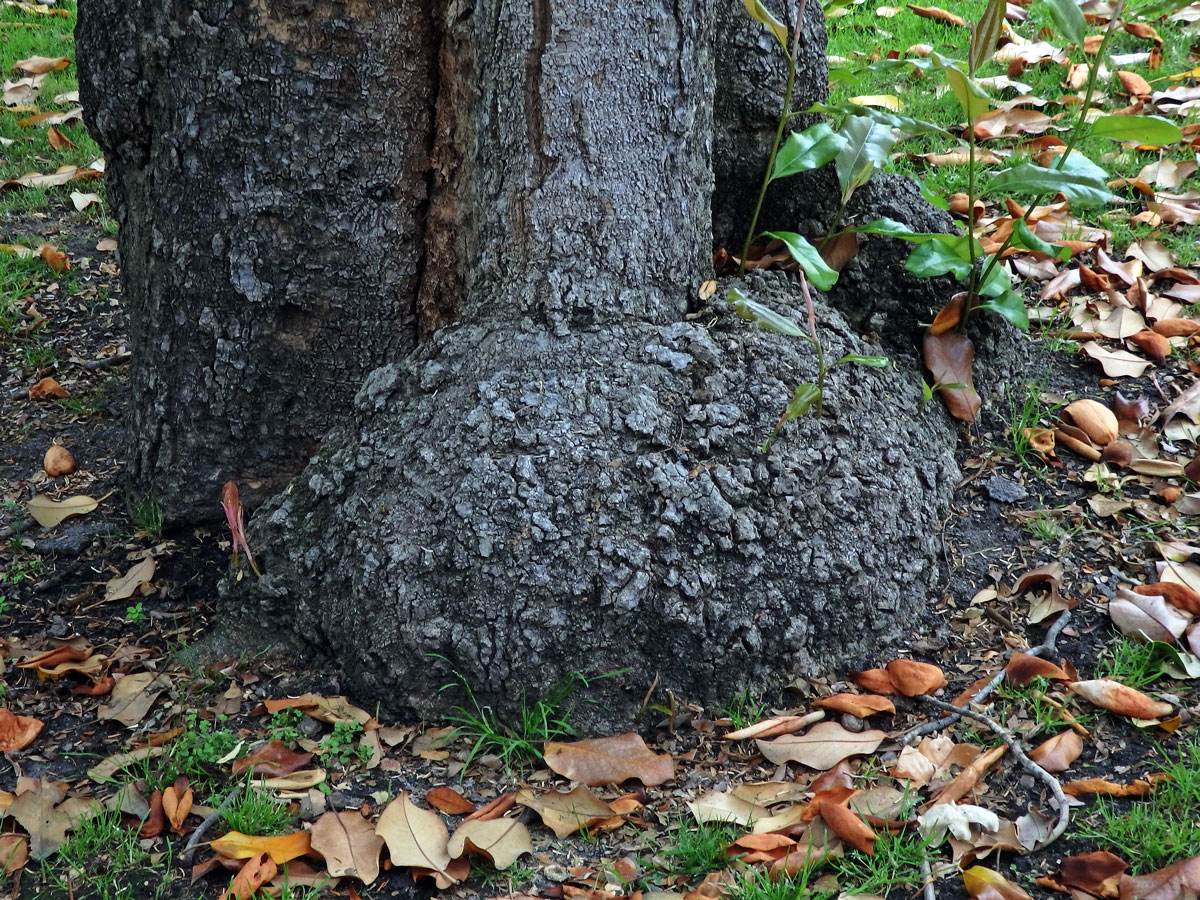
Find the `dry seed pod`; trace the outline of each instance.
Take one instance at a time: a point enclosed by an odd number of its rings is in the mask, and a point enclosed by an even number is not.
[[[60,445],[53,445],[46,451],[43,462],[45,472],[52,477],[58,477],[70,474],[76,470],[76,464],[72,454],[64,447]]]
[[[1082,430],[1069,425],[1061,425],[1055,432],[1055,437],[1058,444],[1089,460],[1097,463],[1100,459],[1100,452],[1087,438],[1086,434]]]
[[[1102,447],[1116,439],[1119,433],[1119,428],[1116,416],[1110,409],[1097,401],[1090,399],[1083,399],[1072,402],[1065,408],[1064,413],[1072,423],[1085,433],[1094,443]]]

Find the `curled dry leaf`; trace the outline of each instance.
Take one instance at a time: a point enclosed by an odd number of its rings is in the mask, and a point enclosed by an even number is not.
[[[1183,634],[1192,619],[1191,615],[1176,608],[1168,603],[1164,597],[1139,593],[1120,587],[1107,609],[1115,626],[1128,637],[1140,638],[1145,641],[1160,641],[1171,644]]]
[[[822,801],[818,807],[820,816],[826,824],[841,840],[868,855],[874,855],[874,846],[878,836],[863,820],[846,806]]]
[[[132,596],[142,584],[149,582],[153,579],[156,566],[154,559],[148,556],[131,567],[124,575],[109,580],[105,587],[105,602],[109,602],[126,599]]]
[[[960,16],[937,7],[923,7],[912,4],[906,4],[909,9],[919,16],[941,22],[961,27],[967,27],[966,21]]]
[[[658,786],[674,776],[674,761],[670,755],[653,753],[638,734],[631,732],[619,736],[573,742],[547,742],[544,751],[545,762],[550,769],[567,778],[591,786],[615,784],[631,779],[637,779],[647,786]]]
[[[23,868],[27,864],[30,855],[28,838],[26,836],[12,833],[0,834],[0,863],[2,863],[2,871],[7,874],[12,874]]]
[[[243,859],[252,858],[265,853],[278,865],[311,852],[311,847],[309,832],[301,831],[285,835],[267,836],[248,835],[235,831],[230,831],[210,843],[210,847],[215,852],[230,859]]]
[[[894,704],[885,697],[872,694],[862,694],[840,693],[814,701],[811,705],[816,708],[832,710],[837,712],[850,714],[862,718],[881,713],[894,714],[895,710]]]
[[[68,398],[70,395],[55,378],[47,376],[38,381],[29,391],[29,396],[31,400],[42,402],[47,400]]]
[[[965,841],[971,839],[971,826],[976,824],[982,831],[995,832],[1000,828],[1000,820],[994,812],[978,806],[969,804],[941,803],[933,806],[918,817],[919,830],[922,837],[933,845],[938,847],[945,839],[947,832],[956,838]]]
[[[869,730],[857,733],[848,731],[839,724],[831,722],[820,722],[803,735],[788,735],[769,741],[757,740],[759,749],[767,759],[776,764],[793,761],[818,770],[826,770],[848,757],[873,753],[886,736],[885,731]]]
[[[969,896],[975,900],[1032,900],[1029,894],[994,870],[976,865],[962,872],[964,886]]]
[[[769,718],[741,729],[727,733],[722,739],[734,741],[773,737],[783,734],[793,733],[802,729],[816,720],[809,716],[785,716]],[[822,717],[818,715],[817,720]]]
[[[1115,783],[1102,778],[1092,778],[1072,781],[1063,785],[1063,791],[1069,795],[1078,797],[1098,794],[1121,797],[1144,797],[1152,793],[1154,789],[1154,783],[1148,780],[1140,779],[1128,785]]]
[[[1144,900],[1192,900],[1200,895],[1200,855],[1185,859],[1157,871],[1144,875],[1123,878],[1121,884],[1121,896],[1131,896]]]
[[[1106,375],[1112,378],[1129,377],[1140,377],[1151,364],[1148,360],[1124,350],[1110,350],[1093,341],[1089,341],[1082,344],[1081,351],[1099,363]]]
[[[1070,691],[1082,697],[1095,705],[1116,713],[1139,719],[1155,719],[1167,716],[1174,710],[1171,704],[1154,700],[1141,692],[1117,682],[1105,679],[1075,682],[1068,687]]]
[[[35,55],[15,62],[11,67],[15,70],[21,70],[31,75],[39,75],[67,68],[70,64],[70,59],[66,56],[54,58]]]
[[[311,848],[323,857],[331,878],[346,877],[357,878],[365,884],[371,883],[378,877],[380,852],[384,842],[370,822],[358,811],[326,811],[314,822],[311,832]]]
[[[23,749],[29,745],[36,737],[45,724],[39,719],[15,714],[6,708],[0,708],[0,752],[8,753]]]
[[[1049,739],[1030,751],[1028,755],[1035,762],[1048,772],[1055,773],[1065,771],[1078,757],[1083,749],[1082,736],[1069,729]]]
[[[106,702],[100,705],[97,710],[97,718],[117,721],[131,728],[135,727],[144,718],[159,695],[173,685],[165,674],[158,674],[151,672],[140,672],[121,677],[116,683]]]
[[[459,880],[448,871],[452,859],[448,851],[449,833],[441,817],[435,812],[418,808],[409,800],[407,792],[403,792],[383,810],[376,826],[376,832],[387,844],[393,866],[408,866],[432,872],[438,886],[444,889]]]
[[[1171,352],[1172,348],[1166,337],[1154,330],[1144,330],[1126,339],[1158,364],[1164,363]]]
[[[235,760],[232,765],[232,771],[235,776],[239,776],[249,768],[255,776],[278,776],[289,775],[303,769],[311,760],[314,754],[310,752],[300,753],[291,750],[282,741],[272,740],[243,758]]]
[[[712,822],[730,822],[740,825],[748,826],[770,816],[767,808],[751,800],[738,796],[734,792],[709,791],[687,804],[697,822],[702,824]]]
[[[855,683],[868,690],[878,694],[895,694],[899,692],[890,675],[886,669],[876,668],[853,673],[850,677]]]
[[[1006,668],[1006,681],[1017,686],[1024,686],[1029,684],[1034,678],[1043,677],[1055,680],[1068,681],[1073,680],[1064,669],[1048,660],[1027,654],[1016,652],[1010,658]]]
[[[1194,615],[1200,615],[1200,593],[1185,584],[1166,581],[1134,586],[1131,590],[1136,593],[1154,596],[1162,596],[1169,604]]]
[[[430,790],[426,795],[426,801],[439,810],[449,815],[462,815],[472,813],[476,810],[475,804],[458,792],[447,786],[440,786]]]
[[[1094,852],[1069,856],[1062,860],[1056,880],[1059,885],[1068,888],[1077,888],[1096,897],[1113,898],[1118,897],[1120,878],[1130,865],[1124,860],[1108,851]]]
[[[523,855],[532,854],[534,849],[530,835],[525,825],[513,818],[499,818],[487,821],[476,820],[462,823],[450,838],[448,849],[451,856],[457,858],[469,853],[480,853],[489,859],[497,870],[502,870],[512,865]]]
[[[931,664],[905,659],[897,659],[888,663],[886,668],[892,682],[900,693],[906,696],[915,696],[932,693],[942,687],[946,686],[947,682],[940,668]]]
[[[583,785],[578,785],[567,793],[552,791],[540,794],[526,787],[517,793],[515,803],[533,809],[542,819],[544,824],[556,833],[557,837],[562,838],[581,830],[593,822],[613,817],[615,812],[610,805],[599,799]]]
[[[1088,438],[1098,445],[1103,446],[1116,439],[1119,434],[1118,420],[1114,412],[1104,405],[1094,399],[1080,399],[1069,404],[1063,411],[1063,415],[1086,434]]]
[[[99,501],[84,495],[80,495],[68,498],[60,502],[53,501],[44,495],[37,495],[27,503],[27,509],[32,517],[45,528],[53,528],[68,517],[90,513],[98,507]]]
[[[962,388],[943,387],[938,392],[950,413],[959,420],[973,422],[981,406],[981,399],[973,387],[972,372],[974,348],[969,338],[956,331],[947,331],[936,335],[927,332],[923,340],[922,351],[923,363],[933,376],[934,386],[961,384]]]
[[[274,879],[278,871],[278,864],[264,851],[248,859],[234,878],[228,890],[220,896],[220,900],[250,900],[264,884]]]

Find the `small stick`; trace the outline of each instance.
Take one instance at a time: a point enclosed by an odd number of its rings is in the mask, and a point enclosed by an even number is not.
[[[947,705],[948,709],[957,710],[953,714],[923,724],[913,729],[900,738],[900,743],[906,745],[927,734],[938,731],[958,721],[961,717],[961,708]],[[1049,629],[1043,643],[1026,651],[1027,655],[1039,657],[1057,652],[1056,643],[1058,637],[1070,618],[1070,613],[1067,609]],[[986,699],[1004,679],[1006,670],[1002,668],[967,703],[979,703]]]
[[[91,371],[99,370],[109,368],[129,362],[132,358],[132,353],[127,352],[123,353],[119,353],[100,359],[86,361],[82,363],[82,368]]]
[[[920,865],[920,869],[923,879],[923,892],[924,900],[937,900],[934,878],[929,862],[928,857],[923,857]]]
[[[927,695],[920,695],[919,699],[943,710],[957,710],[958,714],[971,718],[985,725],[1005,742],[1024,769],[1047,786],[1055,798],[1059,808],[1059,819],[1045,841],[1037,845],[1038,849],[1047,846],[1059,837],[1065,830],[1069,821],[1069,812],[1067,799],[1059,782],[1055,777],[1029,758],[1013,736],[1002,726],[989,716],[967,708],[958,708],[950,704]]]
[[[205,818],[192,834],[187,843],[181,856],[181,861],[184,866],[190,865],[192,856],[207,833],[221,817],[224,811],[228,809],[242,790],[243,785],[238,784],[227,794],[219,806]]]

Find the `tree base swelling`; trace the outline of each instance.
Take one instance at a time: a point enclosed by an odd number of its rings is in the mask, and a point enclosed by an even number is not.
[[[938,528],[957,477],[953,430],[939,405],[920,409],[920,387],[910,373],[842,366],[828,377],[824,415],[791,422],[766,456],[761,448],[797,382],[815,380],[815,354],[806,342],[770,333],[737,318],[722,301],[707,316],[667,325],[630,322],[560,336],[521,322],[449,326],[400,364],[375,370],[357,396],[354,423],[331,435],[310,467],[255,517],[251,537],[267,575],[226,587],[228,609],[294,629],[298,638],[336,660],[358,702],[380,701],[393,714],[437,716],[464,698],[438,690],[460,672],[480,702],[507,714],[570,673],[624,672],[591,684],[583,711],[586,727],[616,729],[631,725],[651,684],[713,708],[747,685],[776,685],[794,673],[830,670],[848,658],[906,634],[937,580]],[[835,311],[817,305],[827,358],[871,351]],[[793,316],[803,301],[779,272],[746,281],[747,294]]]

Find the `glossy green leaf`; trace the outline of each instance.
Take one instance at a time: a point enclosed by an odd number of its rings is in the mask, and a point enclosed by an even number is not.
[[[890,153],[896,141],[891,129],[865,116],[848,116],[844,122],[842,132],[847,141],[846,146],[837,155],[835,164],[843,201],[847,201],[852,193],[889,162]]]
[[[924,243],[937,238],[939,233],[931,233],[915,232],[905,224],[889,218],[885,217],[845,230],[866,234],[871,234],[895,238],[916,243]]]
[[[846,138],[832,130],[826,122],[820,122],[800,132],[792,132],[777,152],[774,169],[771,176],[772,181],[802,172],[817,169],[832,161],[846,144]]]
[[[728,293],[726,298],[734,307],[739,317],[772,331],[794,337],[808,338],[806,334],[795,323],[764,305],[745,297],[739,289],[733,288]]]
[[[881,356],[867,356],[855,354],[846,354],[838,360],[834,365],[840,365],[846,363],[851,363],[864,366],[876,368],[882,368],[887,367],[890,363],[889,358]]]
[[[1161,672],[1169,675],[1173,678],[1180,680],[1200,678],[1200,657],[1186,651],[1182,651],[1170,644],[1155,641],[1148,644],[1149,655]]]
[[[1088,135],[1094,137],[1103,137],[1121,141],[1136,141],[1140,143],[1162,146],[1179,142],[1184,135],[1178,126],[1164,118],[1156,116],[1129,116],[1111,115],[1098,117],[1091,125]]]
[[[777,39],[783,49],[787,53],[787,27],[781,22],[758,0],[743,0],[743,4],[751,18],[767,27]]]
[[[930,55],[936,66],[944,72],[950,87],[969,121],[974,121],[990,110],[990,99],[977,84],[957,64],[936,54]]]
[[[1024,219],[1020,218],[1014,222],[1014,233],[1011,246],[1020,249],[1027,249],[1048,255],[1061,261],[1071,258],[1072,252],[1069,247],[1062,247],[1051,244],[1035,235]]]
[[[1031,164],[1025,164],[1002,171],[993,178],[988,187],[988,194],[995,196],[1015,193],[1034,194],[1054,193],[1061,192],[1074,207],[1079,208],[1100,206],[1122,200],[1111,193],[1104,182],[1090,176],[1067,171],[1050,170]]]
[[[807,414],[820,399],[822,395],[820,388],[814,383],[804,383],[796,386],[792,399],[788,404],[783,418],[780,424]]]
[[[1104,183],[1109,180],[1109,175],[1104,169],[1080,152],[1076,150],[1066,155],[1059,154],[1055,159],[1055,164],[1051,167],[1058,171],[1066,172],[1091,178],[1096,181]]]
[[[973,28],[968,58],[969,72],[974,73],[991,55],[1002,32],[1002,27],[1007,7],[1007,0],[989,0],[980,21]]]
[[[966,237],[962,236],[953,242],[934,240],[917,245],[905,263],[906,270],[919,277],[931,277],[951,273],[961,280],[968,278],[974,264],[969,254]]]
[[[1027,310],[1023,297],[1012,290],[1010,285],[1007,291],[999,296],[979,304],[978,308],[996,312],[1022,331],[1028,331],[1029,325]],[[1006,281],[1008,276],[1002,273]],[[998,266],[995,271],[1000,271]]]
[[[779,231],[781,232],[765,232],[764,236],[782,241],[786,246],[793,259],[798,263],[814,286],[823,291],[829,290],[837,281],[839,273],[827,265],[817,249],[801,235],[791,232]]]
[[[867,117],[882,125],[896,129],[906,135],[913,136],[934,133],[950,137],[955,137],[950,131],[937,124],[878,107],[866,107],[846,101],[834,104],[816,103],[806,112],[817,112],[829,115],[844,116],[850,115]]]
[[[1081,48],[1083,47],[1086,27],[1085,17],[1077,4],[1072,0],[1046,0],[1052,18],[1061,35],[1074,44]]]

